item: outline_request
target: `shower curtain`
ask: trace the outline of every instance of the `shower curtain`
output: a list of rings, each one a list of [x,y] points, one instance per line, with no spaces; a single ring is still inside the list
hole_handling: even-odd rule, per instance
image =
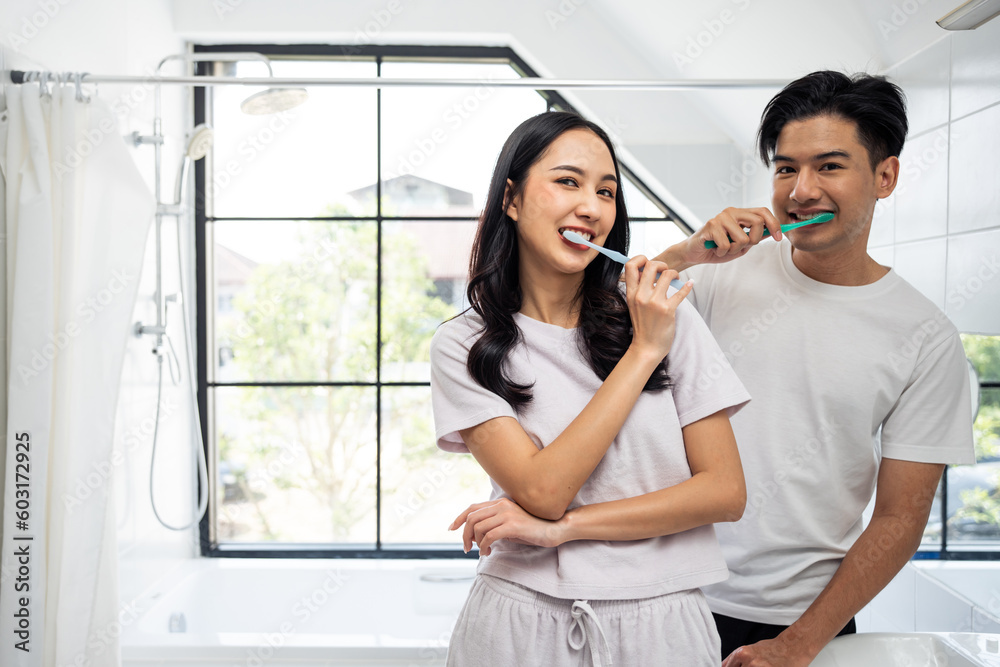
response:
[[[0,665],[7,667],[105,666],[120,665],[119,637],[129,612],[119,608],[113,477],[117,461],[113,448],[113,426],[125,348],[149,226],[155,211],[154,201],[131,158],[111,109],[100,100],[78,101],[74,86],[56,86],[49,96],[36,83],[5,87],[7,110],[0,115],[0,166],[4,180],[0,212],[5,253],[0,253],[0,282],[5,282],[6,308],[0,308],[0,335],[6,335],[0,359],[5,374],[0,405],[6,433],[6,454],[0,459],[3,519],[0,576]]]

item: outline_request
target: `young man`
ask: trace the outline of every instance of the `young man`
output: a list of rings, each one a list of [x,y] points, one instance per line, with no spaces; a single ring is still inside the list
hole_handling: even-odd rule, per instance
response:
[[[940,310],[892,271],[866,254],[876,200],[889,196],[895,188],[907,125],[902,91],[882,77],[815,72],[786,86],[765,108],[757,138],[762,160],[773,167],[772,209],[727,209],[684,242],[671,247],[657,258],[696,280],[692,299],[754,400],[732,419],[746,473],[748,504],[741,522],[715,526],[731,572],[730,580],[705,588],[721,637],[725,667],[804,666],[836,635],[854,631],[853,616],[891,580],[917,549],[944,464],[974,462],[966,362],[957,331]],[[831,221],[781,233],[780,224],[806,220],[826,212],[835,214]],[[862,531],[862,514],[875,492],[874,516]],[[776,241],[761,239],[766,227]],[[706,240],[716,241],[716,249],[705,249]]]

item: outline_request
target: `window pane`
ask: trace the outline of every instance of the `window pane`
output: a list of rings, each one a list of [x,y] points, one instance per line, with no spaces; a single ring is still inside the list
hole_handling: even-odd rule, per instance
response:
[[[368,215],[348,193],[375,183],[377,176],[377,95],[375,89],[326,86],[310,87],[306,103],[290,110],[270,115],[248,115],[240,112],[240,104],[249,94],[260,91],[240,86],[217,86],[213,91],[211,123],[215,129],[210,185],[214,199],[213,215],[224,217],[306,217],[330,215],[329,207]],[[275,77],[375,78],[375,62],[311,61],[273,61]],[[261,76],[264,68],[260,63],[239,63],[237,73],[243,76]]]
[[[629,251],[625,254],[631,256],[642,254],[650,258],[654,257],[665,250],[670,246],[688,237],[674,222],[668,220],[661,221],[632,222],[630,230],[631,234]]]
[[[447,528],[458,514],[471,504],[490,499],[490,486],[488,477],[472,456],[444,452],[436,447],[429,387],[387,387],[382,389],[383,411],[382,446],[382,483],[381,526],[383,543],[461,543],[461,531],[448,531]]]
[[[1000,382],[1000,336],[990,336],[966,334],[961,335],[966,354],[972,362],[978,373],[981,382]]]
[[[370,387],[236,387],[215,389],[216,443],[218,454],[218,533],[222,542],[362,543],[373,547],[375,540],[375,484],[376,448],[375,389]]]
[[[623,193],[625,198],[627,210],[630,217],[638,217],[665,218],[667,214],[648,197],[627,177],[623,177]]]
[[[980,391],[980,409],[974,425],[974,434],[977,464],[972,466],[953,466],[948,471],[949,490],[948,495],[949,508],[948,531],[949,542],[961,542],[970,545],[988,543],[995,548],[1000,540],[1000,388],[985,388]]]
[[[932,550],[940,550],[942,530],[941,509],[942,482],[939,482],[928,517],[928,521],[923,533],[920,546],[921,549]]]
[[[545,100],[532,90],[491,88],[491,80],[518,79],[518,74],[507,64],[383,62],[381,76],[389,78],[444,78],[482,80],[483,86],[475,88],[390,88],[382,91],[382,148],[383,214],[389,216],[477,216],[484,204],[493,167],[504,141],[521,121],[546,110]]]
[[[376,246],[377,224],[373,221],[347,222],[219,222],[213,223],[214,243],[216,382],[279,381],[375,381],[376,279]]]
[[[465,289],[469,258],[477,222],[432,222],[410,221],[383,224],[382,356],[382,381],[429,381],[429,343],[438,325],[455,315],[465,307]]]

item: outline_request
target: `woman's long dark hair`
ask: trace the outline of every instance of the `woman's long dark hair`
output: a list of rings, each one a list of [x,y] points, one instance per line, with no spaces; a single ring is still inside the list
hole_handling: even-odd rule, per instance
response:
[[[507,356],[521,335],[512,317],[521,307],[522,294],[519,282],[518,238],[516,224],[506,213],[507,206],[521,191],[530,169],[558,137],[569,130],[586,129],[598,136],[610,151],[619,185],[616,191],[616,221],[605,242],[605,247],[624,253],[629,245],[629,221],[621,185],[621,177],[613,145],[603,129],[578,115],[566,112],[548,112],[530,118],[519,125],[506,141],[498,158],[472,249],[467,294],[470,305],[482,318],[484,323],[482,334],[470,350],[467,363],[470,374],[481,385],[503,398],[517,410],[531,401],[531,386],[514,382],[507,373]],[[632,340],[631,320],[626,302],[618,286],[621,266],[599,254],[585,269],[580,298],[579,342],[593,369],[601,380],[606,379],[626,351]],[[660,365],[647,381],[643,390],[657,390],[670,386],[665,363]],[[508,178],[513,184],[510,194],[506,192]]]

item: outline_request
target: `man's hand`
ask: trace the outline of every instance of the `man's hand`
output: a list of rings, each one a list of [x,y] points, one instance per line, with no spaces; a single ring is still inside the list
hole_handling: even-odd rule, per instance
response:
[[[741,647],[732,652],[722,663],[722,667],[807,667],[818,653],[808,649],[786,636],[787,630],[776,638]]]
[[[745,209],[729,207],[708,221],[703,228],[688,238],[685,258],[693,264],[726,262],[741,256],[762,240],[765,229],[779,242],[782,237],[780,223],[767,207]],[[704,243],[709,240],[714,241],[717,248],[705,249]]]
[[[697,231],[684,241],[672,246],[659,255],[655,259],[664,262],[674,270],[681,271],[698,264],[727,262],[745,255],[751,248],[762,240],[765,229],[777,240],[781,240],[782,234],[779,222],[767,207],[751,208],[731,208],[726,209],[708,221],[701,230]],[[716,242],[717,248],[705,248],[705,242],[710,240]]]

